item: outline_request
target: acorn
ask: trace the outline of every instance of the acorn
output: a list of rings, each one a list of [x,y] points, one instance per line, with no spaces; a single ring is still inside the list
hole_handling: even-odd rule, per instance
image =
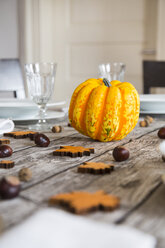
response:
[[[51,132],[58,133],[62,132],[62,126],[53,126],[51,130],[53,131]]]
[[[148,120],[150,124],[151,123],[153,122],[153,118],[150,116],[145,116],[144,120]]]
[[[144,121],[140,121],[139,125],[141,126],[139,127],[148,127],[150,123],[148,120],[142,120]]]
[[[32,171],[28,168],[22,168],[19,172],[18,174],[20,181],[24,181],[27,182],[31,180],[32,176]]]

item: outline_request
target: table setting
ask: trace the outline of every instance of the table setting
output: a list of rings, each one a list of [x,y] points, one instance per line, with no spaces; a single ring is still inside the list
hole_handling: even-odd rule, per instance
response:
[[[27,82],[29,98],[22,99],[0,98],[0,247],[5,248],[25,247],[38,248],[50,247],[69,248],[94,247],[98,248],[105,247],[117,248],[121,247],[130,248],[163,248],[165,241],[164,235],[165,225],[164,217],[165,193],[165,95],[139,94],[132,83],[124,81],[126,67],[124,63],[117,62],[98,65],[98,79],[92,78],[86,80],[75,87],[68,106],[67,100],[56,101],[51,99],[54,88],[57,67],[56,63],[32,63],[24,65]]]

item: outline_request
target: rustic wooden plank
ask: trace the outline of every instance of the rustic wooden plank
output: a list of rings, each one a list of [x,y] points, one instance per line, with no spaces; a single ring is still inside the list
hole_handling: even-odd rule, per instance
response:
[[[77,173],[77,168],[71,169],[50,178],[26,190],[22,191],[21,195],[36,202],[37,203],[46,202],[51,195],[54,194],[76,190],[85,190],[91,192],[102,189],[111,194],[115,194],[121,198],[121,205],[120,209],[111,214],[101,214],[97,215],[97,219],[116,222],[124,216],[132,209],[144,201],[144,199],[160,184],[160,174],[165,173],[165,169],[164,164],[158,151],[156,148],[160,141],[157,136],[157,131],[156,131],[131,142],[127,144],[127,148],[131,151],[131,158],[127,161],[120,163],[114,162],[116,165],[116,169],[111,175],[99,175],[83,174]],[[94,161],[112,162],[113,160],[111,153],[113,151],[109,151],[92,159]],[[88,217],[95,218],[95,214],[90,216]]]
[[[155,150],[155,147],[158,143],[157,132],[149,133],[158,128],[165,123],[163,122],[155,124],[147,128],[141,128],[137,127],[126,139],[117,142],[103,143],[92,140],[77,133],[71,137],[65,137],[60,140],[52,141],[50,147],[46,148],[32,147],[28,149],[16,152],[13,154],[12,159],[16,161],[16,166],[10,170],[1,170],[0,175],[12,174],[17,175],[18,170],[23,167],[30,167],[33,172],[33,178],[31,182],[22,184],[24,189],[30,187],[27,191],[22,191],[21,195],[26,198],[30,199],[40,205],[40,203],[46,201],[51,194],[65,191],[78,190],[86,190],[93,191],[101,188],[107,191],[107,192],[116,194],[120,196],[122,200],[121,208],[112,214],[105,214],[97,213],[89,216],[90,218],[94,218],[103,221],[115,221],[123,216],[138,203],[143,200],[147,193],[155,187],[159,181],[156,173],[155,175],[155,167],[154,163],[149,163],[143,173],[143,168],[146,163],[145,159],[142,164],[142,159],[144,152],[149,153],[152,149]],[[126,163],[121,163],[116,166],[116,171],[110,175],[100,176],[86,175],[77,173],[75,168],[68,170],[73,167],[74,167],[83,162],[93,158],[93,161],[103,161],[108,162],[112,161],[112,149],[117,145],[126,143],[131,152],[131,159]],[[65,157],[65,158],[52,157],[51,153],[53,148],[65,144],[84,145],[88,147],[94,146],[96,149],[96,153],[90,157],[78,158],[74,159]],[[8,212],[9,219],[12,219],[13,212],[7,210],[12,207],[7,201],[6,207],[4,207],[2,212]],[[152,156],[149,156],[149,162],[157,161],[157,153],[152,152]],[[17,222],[17,217],[13,217],[12,223],[6,219],[7,226],[8,226]],[[146,177],[152,170],[153,175],[145,184]],[[25,203],[19,202],[19,207],[23,208]],[[163,172],[164,170],[158,163],[157,167],[160,167]],[[20,220],[24,218],[24,215],[21,215]],[[130,139],[134,139],[132,142],[128,143]],[[141,188],[138,184],[142,184]],[[145,134],[147,134],[147,140],[145,135]],[[138,192],[135,195],[134,192]]]
[[[5,137],[9,139],[11,143],[10,144],[10,145],[15,153],[21,150],[27,149],[35,146],[34,141],[32,141],[28,138],[20,139],[15,139],[11,137]],[[76,133],[78,132],[72,128],[68,127],[66,124],[62,127],[64,128],[63,132],[59,133],[54,133],[50,131],[51,132],[44,132],[44,134],[48,136],[51,142],[52,141],[59,140],[65,137],[67,137]],[[28,129],[24,128],[25,131]],[[15,130],[19,130],[21,129],[17,129]],[[1,137],[3,137],[2,135]]]
[[[93,140],[78,133],[76,133],[70,136],[65,137],[59,140],[53,140],[48,148],[35,147],[31,147],[27,149],[20,150],[12,155],[11,159],[15,162],[16,166],[10,170],[0,169],[0,176],[7,175],[17,175],[19,170],[24,167],[27,167],[31,169],[33,174],[33,177],[31,181],[25,184],[23,184],[23,188],[26,188],[42,181],[54,175],[62,172],[68,169],[76,166],[83,162],[90,160],[90,159],[98,156],[107,151],[112,150],[115,146],[124,144],[129,142],[131,138],[133,139],[138,138],[147,133],[145,132],[150,132],[159,126],[165,124],[163,123],[159,124],[158,126],[156,122],[152,127],[145,128],[141,128],[137,127],[129,136],[124,139],[120,141],[104,143],[99,142]],[[56,157],[52,155],[53,150],[59,147],[61,145],[82,145],[86,147],[95,147],[95,153],[89,157],[75,158],[75,159],[67,157],[62,158],[60,157]]]
[[[135,227],[145,232],[149,233],[153,235],[157,238],[158,241],[157,248],[164,248],[165,240],[165,234],[164,236],[165,230],[165,220],[164,216],[165,202],[165,186],[161,185],[146,202],[128,217],[124,223],[124,224]]]
[[[129,142],[127,141],[132,138],[132,139],[137,138],[145,134],[161,127],[165,125],[165,123],[164,119],[157,121],[157,119],[155,119],[154,123],[152,123],[149,127],[145,128],[140,128],[138,123],[136,127],[124,140],[125,142]],[[56,140],[62,139],[62,138],[70,136],[75,134],[77,137],[78,138],[85,137],[78,133],[76,130],[70,127],[68,127],[66,123],[62,122],[61,126],[62,125],[64,127],[64,131],[61,133],[52,133],[51,131],[49,132],[44,132],[50,139],[51,141]],[[16,151],[27,149],[33,147],[31,146],[35,146],[34,143],[34,142],[27,138],[25,139],[18,139],[10,138],[9,136],[9,138],[11,142],[11,146],[14,152]],[[17,126],[15,130],[27,130],[27,127],[25,126]],[[86,137],[88,140],[89,138]],[[3,137],[2,134],[1,137]]]
[[[16,224],[23,220],[33,213],[33,212],[37,210],[37,206],[34,203],[18,197],[19,198],[17,198],[10,200],[0,200],[0,215],[2,219],[3,225],[3,231]]]

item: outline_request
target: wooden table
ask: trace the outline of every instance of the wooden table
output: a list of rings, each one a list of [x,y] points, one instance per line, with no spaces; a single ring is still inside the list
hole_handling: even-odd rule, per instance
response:
[[[27,167],[31,169],[33,174],[32,180],[27,183],[22,183],[22,190],[19,197],[12,200],[0,200],[0,215],[3,219],[4,227],[5,231],[23,221],[35,211],[48,205],[47,201],[50,196],[54,194],[76,190],[83,190],[91,192],[98,190],[104,190],[108,193],[114,194],[121,198],[121,205],[119,209],[109,213],[97,212],[84,216],[84,218],[90,218],[102,222],[124,224],[135,227],[141,230],[154,235],[158,240],[158,248],[165,248],[165,187],[161,181],[161,175],[165,173],[165,164],[162,160],[158,147],[160,141],[157,135],[157,130],[161,127],[165,125],[165,119],[157,119],[148,127],[142,128],[137,124],[136,128],[123,140],[115,142],[103,143],[93,140],[80,134],[72,128],[64,124],[64,132],[55,134],[51,132],[45,133],[51,140],[49,147],[45,148],[35,146],[34,142],[29,139],[16,139],[10,138],[12,147],[14,151],[12,158],[15,162],[15,167],[9,170],[1,169],[0,176],[7,175],[18,175],[18,171],[23,167]],[[117,167],[113,173],[105,175],[94,175],[77,173],[77,166],[86,161],[101,161],[107,163],[113,163]],[[52,151],[62,145],[75,145],[95,148],[95,153],[90,156],[85,156],[81,158],[59,157],[52,156]],[[112,155],[112,150],[118,145],[123,145],[130,150],[130,159],[124,162],[114,162]]]

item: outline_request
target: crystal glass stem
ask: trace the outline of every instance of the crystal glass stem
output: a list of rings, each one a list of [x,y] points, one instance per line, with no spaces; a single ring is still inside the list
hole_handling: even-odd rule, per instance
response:
[[[42,105],[39,105],[39,118],[38,123],[41,124],[46,124],[45,115],[46,117],[46,104]]]

